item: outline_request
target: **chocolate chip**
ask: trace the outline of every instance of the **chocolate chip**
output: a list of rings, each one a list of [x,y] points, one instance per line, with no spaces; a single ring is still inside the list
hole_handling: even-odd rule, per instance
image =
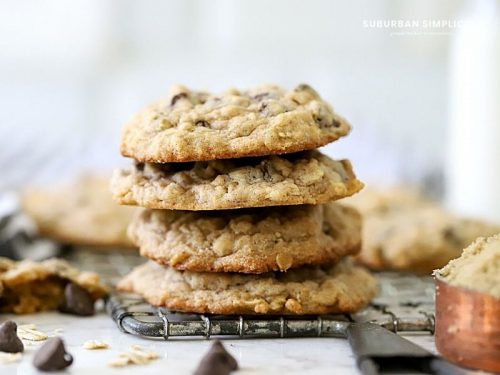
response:
[[[198,126],[206,127],[210,127],[210,125],[207,121],[203,120],[199,120],[197,121],[196,121],[195,125]]]
[[[341,122],[334,118],[333,121],[332,125],[330,125],[336,128],[340,127],[341,126]]]
[[[313,91],[313,89],[307,84],[300,84],[293,90],[296,91]]]
[[[33,359],[33,365],[38,369],[42,371],[56,371],[61,370],[71,365],[73,361],[73,357],[68,353],[66,351],[62,339],[58,337],[54,337],[47,340],[36,353]]]
[[[338,238],[339,233],[337,228],[335,228],[328,223],[324,222],[322,226],[322,231],[329,236],[334,238]]]
[[[61,306],[59,307],[59,311],[69,314],[81,316],[89,316],[94,314],[94,302],[91,297],[89,293],[83,288],[73,283],[68,283],[65,288],[64,293],[64,300]]]
[[[463,242],[459,235],[453,227],[449,226],[445,227],[442,231],[443,238],[450,243],[455,246],[460,247],[464,246]]]
[[[269,96],[269,93],[265,92],[266,93],[261,93],[254,96],[252,97],[255,99],[259,101],[268,96]]]
[[[171,100],[171,106],[174,106],[177,101],[181,99],[184,99],[188,97],[187,93],[181,92],[181,93],[174,95]]]
[[[0,325],[0,352],[15,353],[23,352],[24,346],[22,342],[17,335],[17,324],[13,321],[6,321]]]
[[[198,96],[198,103],[202,105],[206,103],[209,97],[206,93],[199,93]]]
[[[145,163],[136,161],[134,161],[134,165],[136,170],[141,171],[143,171],[145,166]]]
[[[320,128],[323,128],[331,126],[331,125],[327,120],[323,118],[318,116],[314,116],[314,121],[318,124]]]
[[[259,166],[259,168],[261,171],[263,175],[264,180],[269,182],[273,182],[273,178],[271,174],[272,171],[274,171],[273,167],[271,166],[269,162],[264,160]]]
[[[238,369],[238,365],[235,359],[227,352],[222,344],[219,340],[216,340],[210,349],[207,353],[202,359],[198,367],[194,373],[194,375],[227,375],[234,371]]]

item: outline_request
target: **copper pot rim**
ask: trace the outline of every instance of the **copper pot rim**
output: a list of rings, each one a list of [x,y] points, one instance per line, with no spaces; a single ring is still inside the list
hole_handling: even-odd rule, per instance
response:
[[[462,294],[478,296],[482,298],[491,299],[500,303],[500,297],[496,297],[490,294],[460,285],[454,285],[448,282],[442,277],[436,274],[434,276],[436,283],[436,287],[443,285],[449,289],[453,289]],[[437,294],[436,292],[436,298],[438,298]]]

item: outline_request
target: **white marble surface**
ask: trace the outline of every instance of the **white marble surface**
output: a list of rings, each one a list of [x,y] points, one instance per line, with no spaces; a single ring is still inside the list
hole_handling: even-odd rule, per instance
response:
[[[68,350],[74,357],[74,363],[65,373],[77,375],[90,374],[114,373],[123,375],[136,374],[192,374],[199,360],[211,345],[210,341],[201,339],[161,341],[142,339],[120,332],[110,317],[103,313],[87,318],[79,318],[57,313],[43,313],[34,315],[18,316],[3,315],[1,320],[12,319],[19,324],[36,324],[37,328],[50,336],[58,335],[64,338]],[[280,373],[293,374],[358,374],[353,356],[346,340],[331,338],[296,338],[292,339],[266,339],[224,340],[225,347],[236,357],[241,369],[237,374],[276,374]],[[132,365],[122,368],[111,368],[106,364],[121,352],[126,351],[131,344],[141,345],[144,349],[155,351],[159,355],[158,359],[146,365]],[[5,375],[15,374],[26,375],[38,373],[31,364],[34,353],[41,343],[36,343],[27,346],[21,361],[14,364],[0,364],[0,374]],[[433,336],[428,335],[406,336],[429,351],[435,351]],[[106,350],[86,350],[81,347],[86,340],[101,340],[109,344],[110,348]]]

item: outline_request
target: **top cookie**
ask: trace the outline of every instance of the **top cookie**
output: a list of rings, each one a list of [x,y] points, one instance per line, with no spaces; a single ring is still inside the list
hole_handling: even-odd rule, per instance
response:
[[[124,130],[121,141],[121,154],[140,161],[157,163],[210,160],[289,153],[317,148],[348,134],[351,126],[341,117],[308,85],[302,84],[290,91],[286,91],[276,86],[266,85],[243,91],[232,89],[222,94],[192,91],[182,86],[174,86],[167,97],[151,105],[136,115]]]

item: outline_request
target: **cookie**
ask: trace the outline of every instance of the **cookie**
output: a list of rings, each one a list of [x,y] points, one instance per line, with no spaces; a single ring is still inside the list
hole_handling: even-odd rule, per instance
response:
[[[377,280],[365,270],[352,264],[348,258],[335,265],[306,267],[291,270],[285,273],[280,272],[257,275],[250,275],[231,273],[197,273],[186,271],[179,271],[150,262],[136,268],[119,283],[118,289],[125,292],[133,292],[143,296],[150,304],[166,307],[174,311],[221,314],[279,314],[292,315],[342,313],[355,312],[367,304],[377,294]]]
[[[460,257],[451,261],[443,268],[435,272],[435,276],[452,285],[478,291],[500,299],[500,230],[499,233],[488,238],[480,237],[465,249]]]
[[[121,154],[144,162],[159,163],[214,160],[287,153],[315,149],[348,134],[351,126],[341,117],[309,86],[303,84],[290,91],[286,91],[276,86],[266,85],[243,91],[232,89],[222,94],[192,91],[182,86],[173,86],[169,96],[151,105],[136,115],[124,130],[121,141]]]
[[[57,309],[64,301],[64,291],[67,284],[72,283],[86,290],[94,301],[105,296],[108,290],[101,284],[98,274],[91,272],[81,272],[62,259],[55,258],[40,262],[35,262],[28,260],[16,262],[9,259],[0,257],[0,313],[9,313],[24,314]]]
[[[358,257],[362,263],[375,270],[393,270],[406,271],[424,274],[430,274],[433,270],[444,266],[452,259],[460,256],[462,249],[480,236],[486,236],[500,232],[500,227],[477,220],[468,219],[455,216],[447,212],[436,203],[413,193],[392,193],[372,191],[359,193],[359,197],[347,200],[346,204],[353,204],[363,214],[362,249]],[[365,198],[361,198],[362,195],[371,195],[379,200]],[[390,196],[396,197],[393,201]],[[370,200],[370,204],[364,204]]]
[[[393,210],[399,207],[409,208],[414,207],[420,207],[425,205],[434,204],[429,198],[424,195],[416,188],[409,186],[404,186],[377,188],[370,186],[366,186],[360,193],[347,198],[342,202],[354,207],[360,212],[366,215],[372,212],[381,212],[385,210]]]
[[[113,202],[109,188],[109,179],[98,176],[83,175],[68,184],[50,187],[29,189],[21,196],[21,205],[23,209],[35,222],[41,235],[51,238],[62,243],[72,245],[106,246],[128,247],[132,246],[126,235],[126,230],[135,210],[129,207],[123,207]]]
[[[221,211],[197,211],[145,210],[131,223],[128,234],[141,251],[141,255],[177,269],[193,271],[259,273],[271,271],[284,271],[304,265],[331,263],[346,255],[358,253],[361,242],[361,222],[359,214],[353,209],[334,203],[314,206],[290,206]]]
[[[111,185],[114,199],[120,204],[137,205],[149,208],[183,210],[213,210],[270,206],[308,204],[320,204],[352,195],[364,186],[354,175],[350,162],[346,160],[335,161],[316,151],[309,151],[287,155],[187,163],[153,164],[135,164],[129,169],[115,171]]]

